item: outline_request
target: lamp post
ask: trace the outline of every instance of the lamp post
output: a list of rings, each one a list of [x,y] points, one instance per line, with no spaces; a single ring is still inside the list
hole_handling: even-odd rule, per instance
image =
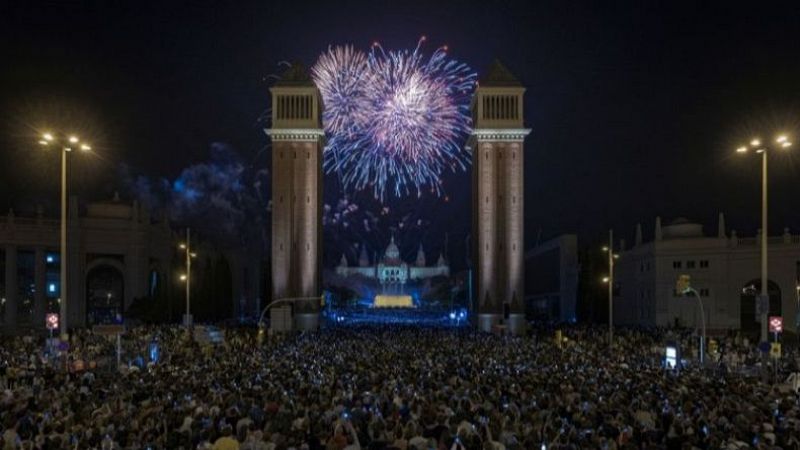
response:
[[[67,136],[61,136],[46,132],[41,136],[40,145],[48,147],[52,146],[61,149],[61,202],[60,235],[60,273],[59,277],[60,285],[60,293],[59,324],[61,339],[65,341],[68,337],[68,322],[67,318],[68,308],[68,293],[67,289],[68,285],[67,256],[67,202],[68,194],[67,173],[68,155],[74,148],[78,148],[82,151],[86,152],[91,150],[90,144],[83,142],[81,144],[79,138],[73,135]]]
[[[767,342],[768,338],[768,323],[769,305],[768,282],[768,231],[767,227],[768,221],[768,159],[767,155],[774,149],[788,149],[792,144],[785,135],[780,135],[775,140],[774,145],[770,145],[762,144],[759,138],[751,140],[750,145],[737,148],[736,152],[742,154],[748,153],[751,148],[762,157],[762,174],[761,223],[761,293],[759,297],[760,326],[761,330],[760,337],[760,342]]]
[[[186,242],[179,245],[180,249],[184,250],[185,255],[186,273],[180,276],[181,281],[185,281],[185,296],[186,300],[185,309],[185,314],[183,318],[183,323],[188,329],[192,324],[192,317],[190,312],[191,298],[191,292],[190,288],[191,284],[191,260],[196,257],[196,253],[192,252],[191,249],[190,229],[186,228]]]
[[[698,302],[701,318],[702,334],[700,338],[699,358],[701,366],[704,364],[705,342],[707,337],[706,330],[706,323],[702,299],[699,293],[690,285],[691,281],[691,277],[688,275],[681,275],[676,282],[676,291],[682,295],[693,294]]]
[[[603,278],[603,282],[608,285],[608,334],[609,348],[613,350],[613,296],[614,274],[614,260],[619,258],[619,254],[614,254],[613,249],[613,230],[609,230],[609,242],[608,246],[603,247],[603,251],[608,254],[608,265],[609,271],[608,276]]]

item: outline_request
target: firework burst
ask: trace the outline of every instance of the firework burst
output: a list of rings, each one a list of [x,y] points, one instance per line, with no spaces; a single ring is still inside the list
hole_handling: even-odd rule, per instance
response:
[[[327,172],[339,174],[344,187],[359,190],[371,189],[376,198],[383,201],[388,191],[399,197],[416,193],[419,197],[426,189],[438,195],[442,192],[441,174],[446,170],[464,170],[469,162],[468,153],[462,146],[471,129],[470,103],[477,81],[476,74],[466,65],[448,58],[445,47],[438,48],[427,60],[421,52],[422,38],[413,50],[387,51],[375,43],[367,54],[348,46],[330,48],[322,54],[312,69],[312,76],[321,93],[325,109],[323,121],[328,140],[325,150],[324,166]]]

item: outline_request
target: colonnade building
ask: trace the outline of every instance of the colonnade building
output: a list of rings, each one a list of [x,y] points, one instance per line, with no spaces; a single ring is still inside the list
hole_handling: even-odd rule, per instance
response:
[[[115,198],[109,201],[89,203],[84,214],[79,214],[77,198],[73,197],[69,201],[67,225],[68,251],[66,257],[68,265],[68,324],[73,328],[113,322],[129,307],[135,298],[146,297],[164,284],[174,271],[171,264],[176,242],[166,220],[154,221],[145,209],[136,202],[128,203]],[[60,266],[64,257],[60,254],[59,221],[45,217],[40,207],[34,217],[21,217],[10,211],[0,219],[0,321],[3,331],[31,328],[45,328],[45,313],[58,313],[61,299]]]

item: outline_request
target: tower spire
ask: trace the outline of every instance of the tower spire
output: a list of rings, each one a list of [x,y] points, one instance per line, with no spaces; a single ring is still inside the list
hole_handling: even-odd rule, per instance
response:
[[[642,230],[641,223],[637,223],[636,228],[635,241],[635,245],[637,246],[642,244]]]
[[[425,267],[426,265],[426,259],[422,243],[420,243],[417,254],[416,261],[415,263],[417,267]]]
[[[661,241],[662,239],[662,228],[660,215],[656,217],[655,226],[655,241]]]

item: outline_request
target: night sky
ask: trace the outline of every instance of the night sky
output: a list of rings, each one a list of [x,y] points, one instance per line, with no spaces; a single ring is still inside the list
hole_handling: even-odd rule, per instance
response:
[[[526,235],[528,248],[537,240],[572,231],[590,243],[611,227],[630,240],[637,220],[643,223],[646,239],[651,237],[654,217],[660,214],[666,222],[680,215],[706,222],[708,232],[715,232],[717,212],[725,211],[728,225],[743,234],[755,233],[759,217],[759,159],[735,155],[734,149],[756,135],[766,140],[782,130],[800,144],[800,13],[796,3],[748,2],[747,7],[695,2],[477,2],[341,2],[263,1],[230,5],[226,2],[4,2],[0,8],[0,162],[0,208],[30,209],[30,203],[57,204],[58,160],[34,143],[39,130],[67,126],[92,140],[98,156],[75,162],[74,190],[87,198],[107,198],[115,190],[125,191],[119,168],[150,177],[175,180],[186,166],[208,160],[212,143],[223,143],[236,151],[247,164],[268,166],[267,138],[259,118],[268,106],[270,75],[280,72],[280,61],[300,60],[309,66],[329,45],[351,43],[365,50],[376,39],[386,48],[412,48],[423,34],[430,46],[449,45],[450,55],[481,72],[497,57],[526,85],[525,122],[533,130],[526,143]],[[800,232],[799,144],[790,153],[772,156],[770,233],[778,233],[787,225]],[[415,213],[431,223],[430,240],[441,241],[441,234],[449,229],[460,241],[469,230],[469,173],[448,178],[449,202],[426,199]]]

